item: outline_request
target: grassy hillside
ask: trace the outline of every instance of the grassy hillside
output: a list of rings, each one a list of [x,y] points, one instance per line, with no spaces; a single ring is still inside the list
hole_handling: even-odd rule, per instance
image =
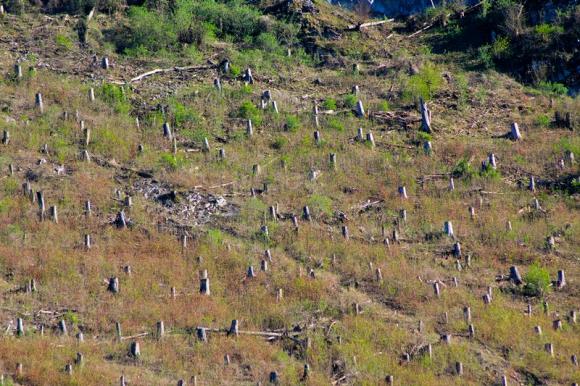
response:
[[[119,385],[175,385],[260,384],[355,385],[387,384],[391,375],[396,385],[501,385],[563,385],[580,382],[580,369],[571,359],[580,353],[580,323],[571,316],[579,314],[580,270],[579,169],[578,100],[541,88],[531,88],[491,68],[467,70],[462,56],[440,52],[431,44],[445,32],[439,28],[411,37],[401,22],[353,29],[366,19],[321,1],[282,3],[183,1],[130,6],[103,2],[89,18],[91,5],[46,3],[44,8],[10,2],[0,20],[0,130],[5,133],[0,148],[0,324],[0,369],[6,385]],[[431,133],[422,129],[420,99],[431,109]],[[523,138],[514,140],[507,134],[515,121]],[[210,293],[200,293],[201,282],[207,273]],[[453,236],[444,233],[446,221],[453,223]],[[522,282],[509,274],[517,266]],[[38,192],[44,199],[44,213],[40,209]],[[557,283],[560,269],[567,283]],[[34,101],[42,94],[42,110]],[[360,100],[365,114],[356,112]]]

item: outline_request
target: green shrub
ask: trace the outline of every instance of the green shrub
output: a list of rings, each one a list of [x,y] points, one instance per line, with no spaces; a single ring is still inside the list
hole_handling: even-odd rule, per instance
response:
[[[377,108],[378,111],[386,112],[390,110],[390,106],[388,102],[389,101],[383,100],[378,103],[376,108]]]
[[[161,166],[167,169],[175,171],[181,168],[185,165],[186,161],[183,155],[178,154],[176,155],[169,153],[163,153],[160,157],[159,162]]]
[[[484,68],[489,69],[494,67],[494,64],[492,50],[492,46],[490,45],[483,45],[478,48],[478,59],[480,63]]]
[[[536,122],[538,126],[544,127],[548,127],[550,124],[551,120],[549,116],[545,114],[541,114],[536,118]]]
[[[547,41],[551,39],[555,35],[564,33],[564,29],[562,26],[553,24],[544,23],[538,25],[534,27],[534,32],[542,38],[543,40]]]
[[[408,80],[403,91],[403,97],[408,100],[410,99],[415,100],[422,97],[425,100],[429,100],[438,90],[441,87],[443,78],[442,79],[441,70],[432,63],[426,63],[418,74],[411,76]]]
[[[452,175],[456,177],[460,177],[471,178],[475,175],[475,171],[467,159],[462,159],[457,163],[452,172]]]
[[[272,148],[279,150],[283,148],[288,142],[288,140],[284,137],[277,137],[273,143],[272,144]]]
[[[544,294],[549,290],[550,286],[550,279],[549,272],[545,269],[541,267],[537,264],[532,264],[524,278],[525,285],[523,289],[524,293],[528,296],[538,296]]]
[[[181,135],[185,138],[197,143],[202,143],[204,140],[204,138],[209,138],[210,136],[209,132],[206,130],[202,128],[194,128],[196,129],[191,129],[181,130]]]
[[[100,98],[106,103],[110,106],[118,113],[122,114],[126,114],[130,112],[131,106],[128,100],[125,95],[124,91],[121,86],[116,85],[108,83],[104,83],[97,92]]]
[[[241,105],[239,109],[238,116],[245,119],[251,119],[254,125],[260,125],[262,120],[261,111],[250,101],[244,101]]]
[[[298,127],[299,128],[300,123],[299,118],[293,115],[289,115],[286,119],[285,129],[288,131],[293,132],[297,131]]]
[[[309,197],[308,204],[309,208],[315,212],[323,213],[328,216],[332,215],[332,199],[326,196],[314,194]]]
[[[73,47],[73,43],[71,39],[67,36],[62,34],[57,34],[55,38],[55,42],[57,46],[58,47],[67,51],[72,49]]]
[[[279,43],[275,35],[271,33],[262,33],[256,37],[256,43],[257,47],[270,53],[275,53],[281,50]]]
[[[353,94],[349,94],[345,96],[344,101],[344,105],[349,108],[354,108],[356,105],[358,101],[358,97],[355,95]]]
[[[563,85],[564,84],[559,83],[547,82],[543,81],[538,83],[537,87],[542,91],[548,94],[555,95],[566,95],[568,92],[568,88]]]
[[[326,99],[325,99],[322,105],[323,108],[327,110],[336,110],[337,108],[336,100],[332,98],[328,98]]]
[[[504,36],[498,36],[491,46],[491,53],[494,59],[499,59],[504,58],[509,55],[510,45],[510,41],[508,37]]]
[[[188,124],[196,124],[200,122],[201,118],[199,114],[192,107],[186,106],[181,103],[177,102],[170,103],[170,110],[173,112],[175,125],[178,126],[182,126]]]
[[[501,174],[499,170],[495,168],[493,168],[490,164],[486,164],[484,168],[479,172],[480,176],[491,180],[497,180],[501,179]]]
[[[327,124],[329,128],[340,132],[344,132],[345,130],[345,125],[339,118],[333,117],[328,120]]]

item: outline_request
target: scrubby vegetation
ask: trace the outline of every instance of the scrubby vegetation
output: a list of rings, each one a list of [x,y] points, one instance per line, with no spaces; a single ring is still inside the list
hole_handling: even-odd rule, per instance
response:
[[[109,2],[4,3],[7,14],[0,16],[0,216],[0,324],[0,370],[7,385],[119,385],[122,375],[129,385],[220,384],[384,385],[391,375],[397,385],[496,385],[505,375],[508,384],[567,385],[580,382],[580,369],[571,359],[580,353],[580,326],[571,316],[578,310],[580,263],[579,169],[578,100],[567,95],[575,86],[572,79],[510,77],[528,39],[566,51],[556,40],[574,37],[573,11],[564,6],[556,21],[531,23],[531,11],[519,16],[516,2],[485,2],[460,20],[447,14],[456,4],[430,11],[426,18],[441,18],[441,23],[412,37],[400,20],[359,29],[369,12],[352,13],[323,1],[261,2],[202,0]],[[427,102],[431,131],[423,131],[419,100]],[[474,43],[445,53],[440,49],[453,39]],[[520,141],[509,134],[512,122],[519,123]],[[470,22],[481,30],[482,40],[470,34]],[[210,291],[201,290],[207,273]]]

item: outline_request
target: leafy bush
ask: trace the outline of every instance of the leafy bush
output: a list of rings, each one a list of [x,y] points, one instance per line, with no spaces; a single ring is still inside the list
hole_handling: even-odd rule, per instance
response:
[[[568,88],[563,85],[564,84],[552,82],[542,81],[543,82],[539,82],[537,87],[542,91],[549,94],[558,95],[566,95],[568,92]]]
[[[544,294],[549,290],[550,284],[550,279],[549,272],[545,269],[541,267],[537,264],[532,264],[524,278],[525,285],[523,289],[524,293],[529,296],[538,296]]]
[[[549,116],[545,114],[541,114],[536,118],[536,122],[539,126],[544,127],[548,127],[550,124],[551,120]]]
[[[328,216],[332,215],[332,199],[326,196],[314,194],[308,199],[308,205],[310,209],[316,211],[314,212],[319,212],[323,213]]]
[[[256,39],[256,44],[259,48],[267,51],[271,53],[277,52],[281,50],[279,43],[275,35],[271,33],[261,33]]]
[[[299,127],[300,123],[299,118],[293,115],[289,115],[286,119],[285,129],[291,132],[295,132]]]
[[[345,131],[345,127],[343,122],[339,119],[334,117],[328,120],[328,124],[327,122],[329,128],[340,132],[344,132]]]
[[[279,150],[283,148],[288,142],[288,140],[284,137],[277,137],[273,143],[272,144],[272,148]]]
[[[427,63],[421,69],[419,73],[410,77],[403,91],[403,97],[408,100],[409,99],[415,100],[422,97],[425,100],[429,100],[433,95],[442,85],[442,77],[440,69],[431,63]]]
[[[245,101],[240,105],[238,116],[245,119],[251,119],[254,125],[259,125],[262,120],[261,111],[250,101]]]
[[[114,108],[117,113],[127,114],[131,110],[131,106],[128,100],[125,95],[124,89],[120,86],[108,83],[103,83],[103,84],[98,91],[98,94],[102,100],[110,106]]]
[[[499,170],[495,168],[493,168],[490,164],[486,164],[479,173],[481,177],[484,177],[493,180],[498,180],[501,178],[501,174]]]
[[[550,39],[555,35],[560,34],[564,32],[564,28],[562,26],[553,24],[544,23],[536,26],[535,25],[534,32],[538,35],[542,38],[542,39],[546,41]]]
[[[467,159],[462,159],[457,163],[452,172],[452,175],[456,177],[460,177],[471,178],[475,175],[475,171]]]
[[[332,98],[328,98],[326,99],[325,99],[322,105],[323,108],[327,110],[336,110],[337,108],[336,100]]]
[[[356,95],[352,94],[349,94],[345,96],[344,101],[344,105],[349,108],[353,108],[355,107],[358,100],[358,98]]]
[[[171,170],[177,170],[181,168],[185,165],[186,161],[183,155],[178,154],[176,155],[169,153],[163,153],[160,157],[159,162],[161,166]]]
[[[71,50],[73,47],[73,43],[71,39],[67,36],[62,34],[57,34],[55,38],[55,42],[58,47],[63,49],[66,50]]]
[[[377,109],[377,110],[381,111],[386,112],[390,110],[390,106],[388,102],[389,101],[383,100],[378,103],[376,107]]]

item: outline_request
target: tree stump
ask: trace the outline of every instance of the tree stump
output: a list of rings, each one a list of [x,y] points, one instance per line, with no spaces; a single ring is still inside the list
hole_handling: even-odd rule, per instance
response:
[[[423,147],[424,153],[429,156],[432,155],[433,152],[432,145],[431,141],[426,141],[425,143],[424,141]]]
[[[163,132],[163,136],[169,140],[172,140],[172,131],[170,126],[168,122],[164,122],[162,126]]]
[[[129,353],[133,358],[138,359],[141,355],[140,345],[138,341],[133,341],[132,343],[131,341]]]
[[[95,95],[94,88],[90,88],[88,94],[89,101],[91,102],[91,103],[95,101]]]
[[[398,189],[399,195],[402,199],[406,199],[408,198],[405,186],[400,186]]]
[[[2,144],[7,145],[9,144],[10,140],[10,134],[8,130],[5,130],[3,131]]]
[[[107,70],[108,70],[110,66],[109,59],[108,57],[103,57],[101,63],[101,65],[102,69]]]
[[[421,130],[427,133],[431,133],[432,132],[431,123],[431,113],[425,101],[421,98],[420,101],[421,124]]]
[[[552,343],[546,343],[544,346],[545,351],[552,357],[554,357],[554,347]]]
[[[452,222],[450,221],[446,221],[445,220],[443,229],[445,234],[450,237],[452,237],[454,236],[454,232]]]
[[[363,104],[364,103],[360,100],[359,99],[356,105],[356,113],[357,117],[362,118],[365,116],[365,112]]]
[[[247,278],[254,278],[256,277],[253,266],[249,266],[246,274]]]
[[[237,319],[235,319],[231,321],[231,324],[227,334],[228,336],[232,335],[237,337],[239,334],[239,323]]]
[[[67,328],[66,323],[64,319],[61,319],[58,323],[58,328],[62,336],[63,335],[67,335]]]
[[[17,325],[16,329],[17,335],[18,336],[20,337],[24,335],[25,332],[24,329],[23,319],[21,318],[17,318]]]
[[[462,362],[456,362],[455,366],[456,372],[457,375],[459,376],[463,375],[463,366]]]
[[[37,93],[35,96],[35,105],[41,114],[44,112],[44,107],[43,98],[41,93]]]
[[[566,281],[565,274],[564,270],[558,270],[557,277],[556,286],[558,289],[562,289],[566,284]]]
[[[119,281],[118,277],[111,277],[109,280],[108,287],[107,289],[114,294],[120,293],[119,292]]]
[[[515,141],[518,141],[522,139],[522,136],[517,123],[515,122],[513,122],[511,126],[510,135],[511,139]]]
[[[321,139],[320,132],[318,131],[314,131],[313,136],[314,136],[315,144],[318,146],[322,145],[321,144]]]
[[[519,285],[523,284],[523,281],[521,276],[519,272],[519,270],[517,266],[512,266],[510,267],[509,280],[513,282],[514,284]]]

